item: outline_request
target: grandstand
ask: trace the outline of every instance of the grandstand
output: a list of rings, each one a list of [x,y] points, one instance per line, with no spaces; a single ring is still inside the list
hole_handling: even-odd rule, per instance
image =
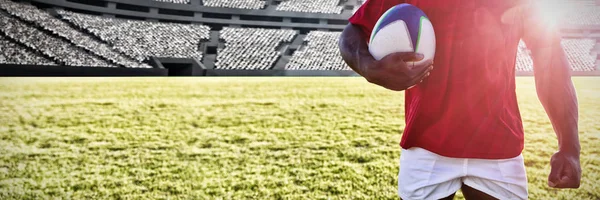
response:
[[[201,25],[188,25],[172,23],[168,23],[150,22],[134,20],[126,20],[87,15],[59,10],[58,13],[67,21],[89,32],[110,44],[125,54],[134,58],[138,61],[142,61],[147,60],[152,57],[192,58],[202,60],[202,53],[198,49],[199,43],[203,40],[207,40],[209,35],[209,27]]]
[[[526,46],[526,44],[522,41],[520,41],[518,47],[516,63],[516,70],[519,71],[525,72],[529,72],[533,71],[533,62],[529,51]]]
[[[296,12],[306,12],[315,13],[336,14],[341,14],[343,7],[339,5],[339,0],[308,0],[310,1],[304,0],[290,0],[282,2],[279,6],[275,9],[279,11]]]
[[[3,36],[0,36],[0,63],[12,64],[25,65],[56,65],[56,63],[24,47],[23,47],[16,43],[9,40]]]
[[[217,61],[215,64],[215,69],[230,69],[259,70],[271,69],[280,55],[280,53],[276,48],[285,42],[291,42],[296,35],[296,31],[292,30],[272,29],[248,28],[226,28],[220,31],[220,37],[224,42],[224,48],[218,50]]]
[[[235,1],[227,0],[203,0],[203,5],[209,7],[223,7],[227,8],[246,9],[263,9],[266,5],[266,1],[260,0],[233,0]]]
[[[185,4],[189,4],[192,2],[189,0],[155,0],[153,1],[163,2],[170,3]]]
[[[0,0],[0,44],[2,49],[12,48],[1,53],[0,62],[4,64],[77,66],[119,68],[137,68],[170,69],[171,64],[176,64],[179,69],[187,63],[193,63],[204,70],[289,71],[350,71],[349,67],[342,60],[337,49],[337,40],[348,19],[364,1],[360,0],[151,0],[97,0],[93,1],[79,0],[31,0],[27,2]],[[598,52],[600,48],[600,5],[594,0],[568,0],[568,5],[572,5],[563,23],[563,45],[575,72],[599,72]],[[519,43],[516,70],[526,74],[533,71],[531,58],[525,44]]]
[[[340,36],[342,32],[333,32],[311,31],[305,39],[306,43],[303,50],[299,50],[294,53],[292,58],[286,66],[286,69],[291,70],[351,70],[345,63],[339,54],[339,50],[337,48],[337,40]]]

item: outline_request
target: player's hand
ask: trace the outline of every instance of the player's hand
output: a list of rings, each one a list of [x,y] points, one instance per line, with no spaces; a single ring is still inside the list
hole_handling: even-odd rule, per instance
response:
[[[396,91],[400,91],[408,89],[419,83],[425,78],[429,76],[429,72],[433,69],[433,61],[430,60],[420,65],[407,64],[407,62],[421,61],[423,59],[423,55],[415,53],[393,53],[378,61],[374,60],[366,64],[364,72],[362,75],[371,83],[376,84],[385,88]]]
[[[548,178],[548,186],[555,188],[579,188],[580,184],[581,177],[582,171],[580,164],[579,155],[574,153],[568,153],[559,151],[552,156],[550,164],[551,164],[551,170],[550,174]]]

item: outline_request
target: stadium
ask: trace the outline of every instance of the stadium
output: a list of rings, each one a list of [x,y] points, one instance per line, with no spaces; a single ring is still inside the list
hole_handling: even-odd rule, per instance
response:
[[[0,199],[397,199],[399,143],[404,127],[404,93],[387,90],[369,83],[352,71],[341,58],[337,42],[351,15],[363,4],[361,0],[0,0],[0,140]],[[600,199],[600,123],[600,77],[600,0],[565,0],[560,8],[565,14],[560,23],[563,46],[571,66],[579,103],[582,179],[581,187],[576,190],[560,190],[547,187],[550,157],[559,148],[553,128],[537,96],[531,54],[523,42],[519,44],[516,63],[517,93],[525,131],[525,158],[530,199]],[[460,191],[456,199],[464,199]]]
[[[51,75],[55,73],[90,75],[170,75],[203,76],[304,75],[315,76],[319,75],[348,76],[353,74],[343,61],[336,48],[338,38],[348,19],[363,2],[354,0],[348,1],[322,0],[316,1],[206,0],[157,1],[143,0],[36,0],[24,3],[2,0],[3,27],[1,32],[3,49],[10,49],[2,54],[3,73]],[[598,75],[598,59],[600,31],[600,23],[597,0],[571,0],[565,8],[562,30],[564,36],[563,45],[576,75]],[[521,76],[531,74],[532,63],[524,43],[518,49],[517,70]]]

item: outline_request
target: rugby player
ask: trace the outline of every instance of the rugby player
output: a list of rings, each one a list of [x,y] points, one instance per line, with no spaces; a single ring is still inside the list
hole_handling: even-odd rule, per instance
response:
[[[515,66],[518,44],[521,38],[530,50],[532,56],[537,94],[549,117],[558,139],[559,149],[550,159],[551,169],[547,184],[554,188],[579,188],[581,178],[580,151],[578,132],[578,108],[575,90],[571,80],[570,67],[560,43],[561,38],[555,26],[535,3],[526,0],[367,0],[350,19],[340,38],[339,46],[342,57],[349,66],[369,82],[394,91],[405,91],[405,127],[400,144],[402,149],[398,179],[398,195],[403,199],[452,199],[459,188],[467,199],[528,199],[527,179],[522,152],[524,145],[524,132],[515,90]],[[411,53],[393,53],[380,60],[375,60],[368,51],[368,38],[379,17],[388,9],[402,3],[409,3],[422,9],[429,17],[435,30],[437,42],[435,59],[414,67],[406,62],[424,59],[422,55]]]

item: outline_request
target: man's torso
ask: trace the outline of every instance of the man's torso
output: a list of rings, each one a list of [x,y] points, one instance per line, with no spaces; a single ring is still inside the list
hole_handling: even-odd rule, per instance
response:
[[[495,159],[515,157],[521,153],[523,146],[523,130],[515,93],[515,63],[518,43],[522,33],[520,19],[501,21],[502,14],[510,8],[519,5],[521,1],[511,0],[502,1],[490,0],[470,1],[464,0],[453,1],[439,0],[370,0],[349,20],[354,24],[361,26],[367,38],[380,15],[391,7],[400,3],[410,3],[422,9],[430,18],[436,33],[436,56],[434,60],[435,68],[427,79],[415,87],[406,91],[405,110],[406,125],[401,143],[402,148],[421,147],[441,155],[450,157]]]

